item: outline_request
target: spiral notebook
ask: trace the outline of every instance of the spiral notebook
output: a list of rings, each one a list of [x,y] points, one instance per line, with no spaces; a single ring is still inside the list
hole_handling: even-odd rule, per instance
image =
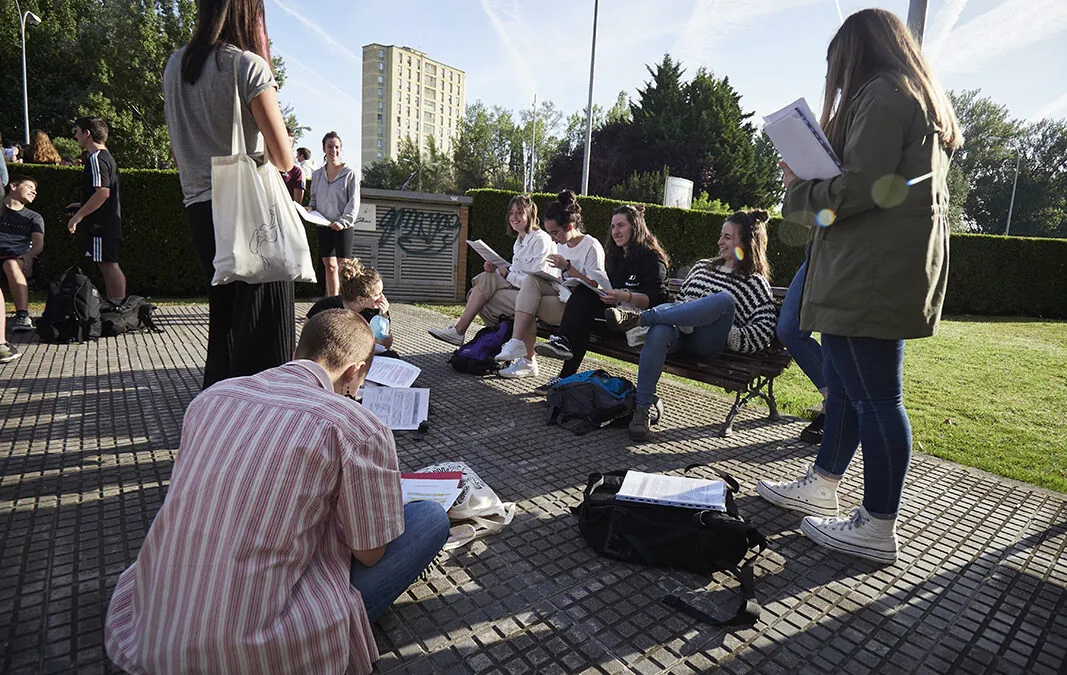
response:
[[[615,499],[626,501],[682,507],[687,508],[726,511],[726,484],[721,481],[647,473],[628,470]]]

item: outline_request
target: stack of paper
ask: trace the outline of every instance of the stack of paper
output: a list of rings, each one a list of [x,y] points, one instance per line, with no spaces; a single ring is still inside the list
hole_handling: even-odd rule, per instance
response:
[[[451,508],[462,491],[460,484],[462,477],[462,472],[443,472],[439,473],[401,473],[402,500],[404,504],[414,501],[433,501],[439,503],[446,511]]]
[[[428,419],[429,388],[410,388],[422,371],[418,367],[400,360],[386,357],[375,357],[367,376],[368,382],[384,385],[379,387],[366,387],[363,392],[362,404],[393,430],[415,430],[419,428],[420,423]]]
[[[801,98],[782,109],[764,118],[764,130],[790,169],[802,180],[813,179],[829,179],[842,173],[842,166],[805,100]]]
[[[466,240],[466,243],[473,249],[487,262],[496,267],[507,266],[511,264],[497,253],[488,245],[480,240]]]
[[[620,500],[682,507],[686,508],[725,511],[726,486],[722,481],[652,474],[628,470],[616,497]]]

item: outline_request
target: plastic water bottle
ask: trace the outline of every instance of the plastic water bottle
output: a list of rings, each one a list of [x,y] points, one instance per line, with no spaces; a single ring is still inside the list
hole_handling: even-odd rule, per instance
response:
[[[390,322],[387,318],[377,315],[370,320],[369,325],[376,340],[383,340],[389,337],[390,333]]]

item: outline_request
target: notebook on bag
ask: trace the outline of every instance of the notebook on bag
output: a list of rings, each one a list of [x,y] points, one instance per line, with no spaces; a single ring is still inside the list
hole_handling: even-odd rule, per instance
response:
[[[721,481],[647,473],[630,470],[625,475],[623,482],[616,495],[616,499],[627,501],[673,506],[695,509],[725,511],[726,484]]]

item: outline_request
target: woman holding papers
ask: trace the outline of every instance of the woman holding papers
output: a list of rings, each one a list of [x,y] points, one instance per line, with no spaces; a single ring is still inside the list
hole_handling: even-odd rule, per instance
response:
[[[667,275],[669,256],[657,239],[648,229],[642,206],[625,205],[614,209],[608,238],[605,244],[607,273],[612,290],[594,290],[583,285],[574,288],[566,306],[559,328],[549,341],[537,344],[534,349],[539,355],[565,360],[559,375],[537,389],[546,393],[561,379],[577,373],[586,352],[595,319],[604,317],[609,307],[617,305],[636,310],[648,309],[667,301]]]
[[[514,195],[509,202],[507,214],[507,233],[515,238],[511,265],[495,266],[489,262],[484,263],[484,272],[473,278],[473,287],[468,295],[464,312],[454,325],[444,328],[432,328],[428,331],[433,337],[458,346],[464,344],[466,332],[475,316],[480,316],[487,325],[494,326],[498,324],[501,317],[513,315],[520,285],[529,274],[547,271],[546,257],[553,252],[552,238],[539,227],[537,206],[529,195]]]
[[[644,325],[649,328],[640,354],[634,416],[629,428],[630,439],[643,442],[650,437],[651,409],[656,403],[655,393],[667,354],[682,351],[703,357],[714,357],[728,350],[753,354],[769,345],[774,335],[776,317],[769,283],[770,269],[766,252],[768,215],[765,210],[732,213],[723,224],[718,242],[719,258],[699,260],[684,280],[674,303],[665,304],[639,313],[622,307],[608,309],[608,324],[619,330],[630,330]]]
[[[389,317],[389,303],[383,292],[383,284],[379,273],[373,268],[362,265],[358,259],[344,260],[340,265],[340,294],[322,299],[314,304],[307,314],[309,319],[324,310],[344,308],[359,314],[367,321],[370,326],[376,342],[375,353],[397,359],[400,355],[391,350],[393,339]]]
[[[340,286],[339,263],[352,257],[355,238],[354,226],[359,207],[359,179],[354,171],[340,160],[342,141],[336,132],[331,131],[324,136],[322,144],[326,163],[312,174],[309,209],[320,213],[331,222],[328,226],[318,227],[320,255],[323,261],[327,297],[338,295]]]
[[[760,481],[757,492],[772,503],[808,514],[800,526],[805,535],[825,547],[885,563],[896,561],[898,547],[895,526],[911,452],[912,430],[902,400],[904,339],[932,336],[940,319],[948,272],[947,174],[950,154],[963,142],[955,114],[907,27],[894,15],[884,10],[864,10],[849,16],[830,43],[822,125],[844,168],[840,175],[827,179],[801,180],[785,165],[785,215],[813,227],[810,254],[800,308],[800,327],[821,332],[827,394],[825,431],[814,466],[799,480],[784,483]],[[863,445],[864,495],[862,506],[839,518],[836,489],[859,445]]]
[[[550,324],[558,325],[561,321],[566,304],[571,295],[571,286],[583,283],[603,289],[611,288],[605,269],[605,252],[599,241],[584,232],[581,216],[581,208],[573,191],[565,189],[545,211],[544,228],[556,243],[556,252],[548,256],[547,261],[552,273],[529,274],[523,281],[516,299],[513,337],[503,345],[500,352],[495,358],[499,361],[514,361],[511,365],[502,369],[499,374],[506,378],[538,376],[539,370],[534,354],[536,335],[535,321],[538,316]]]
[[[242,110],[242,128],[247,149],[268,148],[271,163],[281,172],[292,169],[293,158],[277,97],[277,83],[273,75],[262,0],[237,0],[225,3],[201,1],[197,24],[189,43],[169,57],[163,75],[164,104],[168,133],[183,193],[183,202],[193,245],[208,288],[209,318],[207,354],[203,380],[204,389],[225,378],[249,375],[289,362],[296,347],[294,285],[289,281],[249,284],[241,281],[211,286],[216,248],[212,196],[212,158],[232,155],[234,90]]]

